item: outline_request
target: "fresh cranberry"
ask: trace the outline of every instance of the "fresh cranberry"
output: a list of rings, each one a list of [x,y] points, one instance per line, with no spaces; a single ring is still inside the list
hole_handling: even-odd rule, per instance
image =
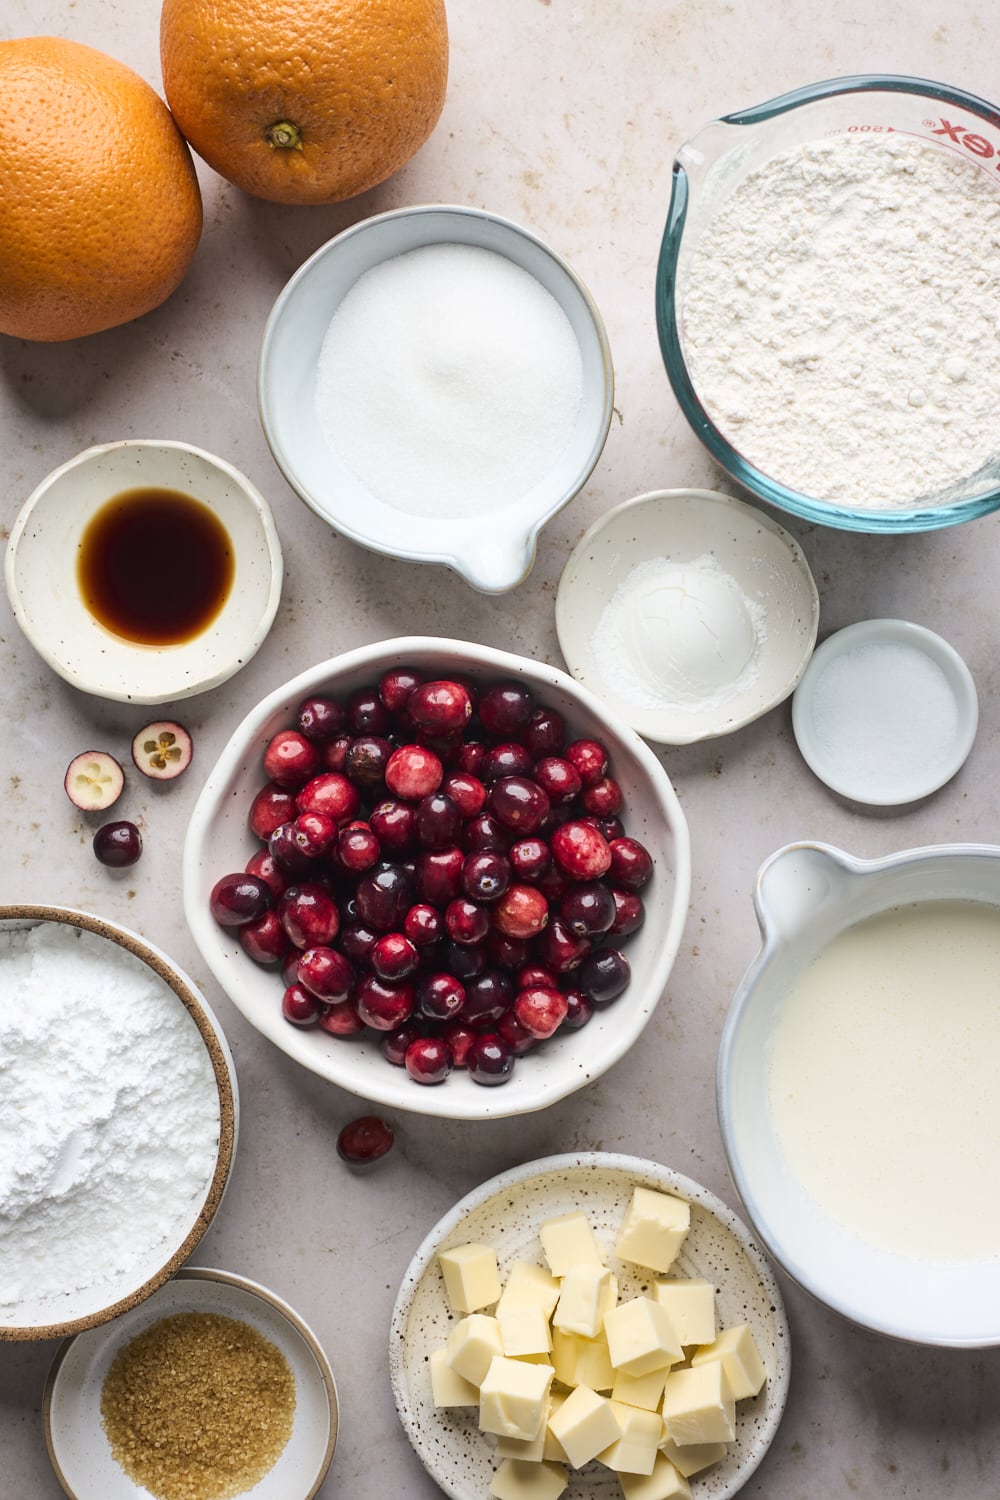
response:
[[[646,884],[652,875],[653,861],[647,849],[636,839],[629,837],[620,837],[610,841],[611,861],[608,874],[610,881],[616,886],[628,891],[636,891]]]
[[[539,987],[549,989],[558,988],[557,978],[553,972],[537,964],[529,964],[522,965],[516,976],[516,985],[518,991],[525,989]]]
[[[644,924],[645,910],[641,898],[633,892],[612,888],[612,895],[615,902],[616,914],[612,925],[609,929],[609,936],[618,937],[626,937],[638,930]]]
[[[472,901],[490,902],[499,899],[509,887],[511,868],[508,859],[498,852],[486,850],[468,854],[463,864],[462,883],[465,894]]]
[[[363,821],[355,821],[342,826],[338,832],[335,845],[337,863],[345,870],[354,873],[362,873],[377,863],[382,853],[381,844],[369,824]]]
[[[519,970],[528,960],[530,945],[528,940],[509,936],[492,927],[487,937],[485,948],[489,964],[511,971]]]
[[[573,1030],[581,1029],[593,1018],[593,1006],[590,1000],[579,989],[572,989],[564,992],[567,1005],[567,1013],[563,1023],[564,1027]]]
[[[365,1026],[352,1000],[328,1004],[321,1012],[318,1021],[319,1028],[331,1034],[342,1037],[354,1036],[364,1031]]]
[[[486,805],[487,789],[483,782],[477,777],[465,772],[453,771],[443,780],[440,790],[457,805],[463,822],[481,813]]]
[[[619,997],[629,983],[630,967],[626,958],[617,949],[603,948],[589,955],[584,961],[575,977],[577,986],[596,1006],[605,1005]]]
[[[357,787],[342,773],[325,771],[310,779],[298,792],[295,799],[296,810],[300,813],[313,812],[325,814],[339,824],[356,818],[361,800]]]
[[[515,1062],[514,1052],[509,1043],[500,1035],[490,1033],[475,1037],[467,1052],[467,1065],[470,1076],[476,1083],[485,1086],[495,1086],[505,1083],[513,1073]]]
[[[452,1055],[448,1044],[443,1038],[431,1037],[418,1037],[408,1047],[405,1055],[404,1064],[407,1072],[414,1081],[426,1085],[436,1085],[444,1082],[453,1067]]]
[[[444,943],[440,956],[442,966],[464,982],[481,974],[487,966],[486,950],[480,945],[464,946],[451,941]]]
[[[378,684],[378,696],[390,715],[397,716],[403,712],[411,694],[424,680],[421,674],[411,667],[388,669],[381,677]]]
[[[302,985],[319,999],[327,1003],[339,1003],[350,999],[355,986],[356,978],[354,969],[342,953],[329,946],[318,946],[306,950],[299,959],[297,966],[297,979]]]
[[[396,796],[407,801],[417,802],[438,790],[445,774],[441,759],[432,751],[417,744],[407,744],[394,750],[386,766],[385,773],[386,787]]]
[[[362,877],[358,883],[355,895],[359,917],[362,923],[380,933],[399,929],[412,901],[412,887],[409,879],[401,867],[393,864],[383,864]]]
[[[350,732],[355,736],[384,736],[390,728],[390,714],[377,694],[370,689],[364,687],[351,695],[346,706],[347,725]]]
[[[490,921],[489,912],[482,906],[463,897],[459,897],[448,904],[443,915],[447,933],[452,942],[464,946],[476,945],[484,940],[489,929]]]
[[[415,732],[417,745],[435,754],[445,768],[452,769],[462,745],[461,731],[450,734],[434,734],[427,730],[418,728]]]
[[[485,811],[470,819],[465,825],[462,836],[464,846],[467,851],[493,850],[506,853],[510,843],[510,835],[499,821],[492,813]]]
[[[433,733],[448,733],[464,729],[473,712],[470,695],[464,686],[452,680],[440,680],[421,684],[408,698],[406,706],[407,715],[414,724]]]
[[[570,886],[559,902],[559,916],[568,928],[578,936],[591,937],[599,936],[609,931],[614,922],[616,914],[616,904],[610,888],[601,882],[589,882]]]
[[[288,788],[281,787],[274,783],[268,783],[256,795],[252,801],[248,818],[248,823],[251,830],[262,842],[266,842],[272,832],[282,823],[293,819],[297,810],[294,795]]]
[[[568,1007],[565,997],[557,988],[532,987],[519,992],[514,1002],[513,1015],[526,1032],[542,1041],[555,1033],[566,1017]]]
[[[529,752],[522,746],[515,743],[504,743],[488,749],[482,765],[482,780],[489,784],[508,776],[530,776],[533,763]]]
[[[422,974],[415,984],[415,1007],[420,1015],[432,1020],[451,1020],[463,1009],[466,998],[465,986],[453,975],[443,972]]]
[[[513,982],[509,975],[497,969],[488,969],[468,979],[465,984],[465,1003],[462,1014],[463,1023],[473,1027],[495,1024],[513,1003],[515,992]]]
[[[570,885],[568,878],[554,863],[550,863],[549,868],[533,882],[546,897],[551,905],[557,905]]]
[[[257,850],[246,863],[245,872],[261,879],[267,884],[275,901],[283,894],[288,884],[288,876],[275,862],[267,848]]]
[[[316,1024],[323,1011],[323,1003],[297,982],[288,986],[283,993],[281,1007],[283,1017],[292,1024],[301,1027],[307,1027]]]
[[[272,736],[265,750],[263,760],[265,775],[280,787],[291,788],[301,787],[320,770],[320,759],[316,747],[298,731],[289,729],[279,731]]]
[[[390,932],[379,937],[372,950],[371,957],[371,964],[376,974],[384,980],[393,981],[405,978],[417,968],[418,954],[416,947],[405,935],[399,932]]]
[[[495,684],[487,688],[480,696],[478,708],[479,718],[488,732],[496,737],[518,738],[526,731],[535,710],[535,702],[530,692],[520,683],[509,681]]]
[[[416,838],[414,808],[394,799],[384,799],[375,806],[368,820],[372,830],[385,850],[395,853],[406,853],[415,846]]]
[[[538,944],[538,957],[541,964],[558,974],[564,974],[578,967],[592,950],[592,943],[589,938],[574,934],[559,917],[549,923]]]
[[[404,1065],[406,1051],[412,1041],[422,1034],[418,1026],[411,1022],[406,1022],[397,1028],[382,1035],[379,1041],[379,1047],[382,1054],[392,1065],[400,1067]]]
[[[456,771],[473,775],[481,779],[482,767],[488,752],[485,744],[477,740],[467,740],[460,746],[455,759],[455,767]]]
[[[354,1119],[343,1126],[337,1137],[336,1150],[343,1161],[356,1166],[369,1166],[385,1157],[395,1144],[392,1128],[378,1116],[369,1115]]]
[[[450,797],[438,792],[424,797],[417,807],[415,814],[415,828],[418,841],[425,849],[437,851],[451,848],[455,845],[462,829],[462,819],[458,806]]]
[[[326,888],[314,882],[302,882],[288,887],[279,900],[277,911],[285,932],[294,946],[303,950],[311,947],[329,945],[337,935],[340,927],[340,915],[335,901]]]
[[[408,981],[390,984],[373,974],[364,974],[357,982],[354,998],[358,1013],[364,1023],[376,1030],[383,1031],[394,1030],[408,1020],[413,1010],[414,989]]]
[[[304,737],[314,743],[324,743],[334,738],[343,730],[345,719],[344,711],[340,704],[333,698],[318,695],[306,698],[299,706],[297,713],[297,728]]]
[[[561,714],[554,710],[542,707],[535,710],[524,732],[524,744],[534,760],[547,756],[559,754],[565,741],[565,722]]]
[[[497,1023],[496,1030],[500,1037],[509,1045],[515,1056],[524,1055],[538,1045],[538,1038],[526,1029],[516,1017],[512,1009],[505,1012]]]
[[[327,852],[337,835],[337,825],[334,819],[322,812],[305,812],[299,814],[292,823],[291,839],[304,857],[311,861],[318,860]]]
[[[569,761],[561,757],[550,756],[542,758],[535,763],[532,774],[539,785],[554,803],[569,803],[581,792],[582,784],[579,774]]]
[[[238,927],[238,939],[244,950],[253,961],[264,967],[276,967],[281,964],[289,949],[289,941],[276,912],[269,910],[253,921]]]
[[[304,875],[310,870],[313,862],[309,855],[300,847],[295,835],[295,826],[293,820],[281,824],[273,830],[268,840],[267,848],[278,868],[293,877]]]
[[[403,925],[403,933],[417,948],[424,948],[441,940],[445,930],[442,916],[436,908],[426,903],[418,903],[411,907],[406,914]]]
[[[519,840],[510,847],[508,856],[512,870],[518,879],[532,883],[539,881],[552,866],[552,857],[548,844],[537,835]]]
[[[512,884],[493,909],[493,921],[497,929],[505,935],[516,938],[533,938],[543,931],[548,920],[548,902],[544,895],[535,887],[524,884]]]
[[[323,769],[333,772],[342,773],[346,764],[347,751],[353,737],[345,732],[337,735],[320,745],[320,752]]]
[[[623,803],[623,796],[619,783],[609,776],[605,776],[598,781],[584,787],[580,799],[582,804],[588,812],[602,819],[613,818],[621,810]]]
[[[449,903],[461,894],[461,880],[464,858],[462,850],[457,847],[440,851],[426,852],[419,855],[416,862],[415,885],[420,900],[443,910]]]
[[[354,784],[369,793],[384,786],[384,775],[393,748],[387,739],[374,735],[364,735],[352,739],[347,748],[344,765],[344,772]]]
[[[471,1047],[475,1034],[465,1025],[458,1023],[453,1023],[445,1028],[443,1036],[451,1051],[454,1067],[460,1069],[466,1067],[468,1053]]]
[[[238,927],[259,919],[271,906],[272,894],[268,885],[262,878],[243,872],[222,876],[212,889],[209,900],[211,913],[218,924],[225,927]]]
[[[525,776],[505,776],[491,786],[488,802],[489,809],[505,828],[521,836],[529,836],[536,833],[548,815],[550,808],[549,798],[541,786]]]
[[[550,844],[552,855],[558,866],[573,880],[586,881],[599,879],[608,871],[611,861],[611,852],[608,843],[597,830],[581,820],[573,820],[564,824],[553,832]]]
[[[378,934],[362,924],[356,922],[343,926],[339,939],[339,946],[344,955],[356,966],[369,969],[372,965],[372,955],[379,938]]]

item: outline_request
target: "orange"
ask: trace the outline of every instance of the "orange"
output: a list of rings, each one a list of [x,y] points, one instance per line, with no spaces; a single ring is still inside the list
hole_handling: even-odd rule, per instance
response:
[[[279,202],[303,204],[339,202],[377,185],[404,165],[429,136],[443,108],[448,68],[448,34],[443,0],[164,0],[161,17],[161,58],[165,96],[187,141],[222,176],[255,196]]]
[[[190,153],[164,102],[140,77],[115,59],[82,44],[50,36],[0,41],[0,332],[31,340],[54,341],[75,338],[126,322],[158,306],[177,287],[194,254],[202,226],[201,198]]]

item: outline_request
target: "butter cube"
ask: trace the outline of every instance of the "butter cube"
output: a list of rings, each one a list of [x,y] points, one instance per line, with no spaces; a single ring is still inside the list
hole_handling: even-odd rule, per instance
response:
[[[479,1425],[481,1430],[503,1436],[528,1441],[533,1440],[542,1428],[548,1412],[549,1390],[554,1373],[551,1366],[531,1364],[496,1355],[480,1385]]]
[[[602,1392],[610,1390],[614,1381],[615,1373],[611,1363],[607,1340],[602,1333],[597,1339],[591,1340],[553,1328],[553,1347],[551,1356],[557,1379],[563,1384],[570,1386],[585,1385]]]
[[[611,1361],[615,1369],[634,1375],[643,1375],[677,1362],[683,1357],[681,1345],[668,1314],[658,1302],[646,1297],[637,1297],[610,1310],[605,1318],[604,1328],[608,1343]]]
[[[447,1350],[443,1345],[431,1354],[429,1362],[433,1401],[436,1408],[477,1405],[479,1400],[479,1392],[477,1387],[453,1370],[447,1363]]]
[[[666,1458],[670,1460],[681,1475],[688,1478],[719,1462],[726,1456],[727,1448],[724,1443],[688,1444],[681,1447],[668,1438],[661,1442],[660,1449]]]
[[[651,1411],[658,1411],[669,1367],[664,1367],[644,1375],[632,1375],[622,1370],[616,1370],[611,1395],[613,1401]]]
[[[549,1404],[549,1411],[544,1430],[544,1440],[543,1459],[568,1464],[569,1460],[561,1444],[551,1430],[551,1419],[564,1403],[568,1396],[568,1392],[564,1392],[553,1389],[550,1393]]]
[[[700,1278],[656,1282],[655,1287],[656,1299],[667,1311],[683,1346],[711,1344],[716,1335],[715,1310],[715,1289],[711,1282]]]
[[[447,1362],[452,1370],[478,1387],[485,1376],[494,1357],[504,1353],[498,1321],[494,1318],[480,1313],[474,1313],[461,1320],[452,1331],[447,1342]]]
[[[611,1403],[622,1434],[607,1448],[597,1454],[598,1461],[608,1467],[620,1472],[648,1475],[653,1472],[663,1425],[659,1414],[618,1403],[612,1399]]]
[[[579,1469],[620,1437],[620,1427],[611,1402],[588,1387],[581,1385],[576,1387],[549,1420],[550,1430],[565,1451],[570,1464]]]
[[[498,1462],[508,1458],[531,1463],[540,1463],[545,1455],[545,1443],[547,1432],[547,1424],[544,1420],[534,1439],[524,1440],[502,1436],[498,1436],[493,1452],[494,1460]]]
[[[550,1318],[558,1300],[560,1287],[556,1278],[543,1268],[528,1262],[516,1261],[511,1268],[496,1308],[497,1316],[501,1312],[527,1306],[540,1306],[546,1318]]]
[[[662,1453],[658,1453],[651,1475],[620,1473],[619,1480],[625,1500],[691,1500],[691,1488],[687,1481]]]
[[[443,1275],[447,1299],[453,1311],[465,1314],[477,1311],[497,1301],[502,1291],[496,1257],[492,1248],[486,1244],[470,1243],[438,1253],[438,1262]]]
[[[679,1445],[698,1444],[733,1441],[735,1433],[735,1402],[721,1360],[712,1359],[699,1366],[671,1372],[666,1380],[662,1410],[667,1436]]]
[[[735,1400],[741,1400],[757,1395],[766,1380],[766,1372],[750,1330],[746,1325],[739,1325],[721,1332],[715,1340],[700,1347],[692,1357],[692,1368],[714,1359],[721,1360]]]
[[[563,1277],[559,1301],[552,1316],[553,1327],[591,1339],[596,1338],[602,1330],[605,1314],[616,1306],[618,1293],[617,1278],[607,1267],[587,1263],[570,1267]]]
[[[498,1305],[496,1315],[506,1357],[546,1355],[551,1350],[552,1342],[549,1321],[540,1305],[536,1304],[519,1307],[505,1308]]]
[[[605,1263],[605,1256],[583,1211],[576,1211],[545,1221],[540,1225],[539,1234],[546,1259],[553,1277],[563,1277],[572,1266],[588,1263],[601,1266]]]
[[[621,1258],[662,1273],[670,1270],[690,1227],[690,1207],[686,1202],[673,1196],[637,1186],[622,1225],[615,1248]]]
[[[564,1491],[568,1482],[565,1468],[560,1465],[548,1462],[534,1463],[507,1458],[494,1474],[489,1493],[499,1500],[556,1500]]]

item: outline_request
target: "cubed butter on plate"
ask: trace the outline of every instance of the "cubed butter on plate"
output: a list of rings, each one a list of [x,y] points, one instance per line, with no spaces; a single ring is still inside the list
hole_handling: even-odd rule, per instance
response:
[[[505,1355],[511,1357],[545,1355],[551,1350],[552,1340],[549,1322],[540,1304],[535,1303],[513,1308],[498,1306],[496,1313]]]
[[[525,1261],[515,1261],[511,1268],[497,1304],[496,1313],[526,1306],[540,1306],[546,1318],[550,1318],[559,1298],[560,1288],[557,1279],[543,1268]]]
[[[721,1360],[710,1360],[699,1366],[673,1371],[668,1375],[664,1392],[662,1414],[667,1436],[679,1445],[730,1442],[735,1436],[735,1401]]]
[[[557,1379],[563,1384],[570,1386],[585,1385],[602,1392],[611,1390],[615,1377],[606,1338],[603,1333],[592,1341],[556,1328],[552,1332],[553,1347],[551,1356]]]
[[[749,1328],[744,1324],[725,1329],[714,1341],[701,1346],[692,1357],[692,1368],[713,1360],[721,1360],[735,1400],[747,1399],[758,1394],[766,1379],[766,1371]]]
[[[550,1365],[537,1365],[497,1355],[493,1359],[480,1385],[479,1402],[479,1425],[481,1430],[502,1436],[527,1441],[534,1439],[543,1427],[548,1413],[550,1387],[554,1372]]]
[[[541,1462],[545,1455],[545,1445],[547,1433],[547,1424],[544,1420],[534,1439],[524,1440],[502,1436],[498,1436],[493,1452],[495,1462],[499,1463],[502,1459],[509,1458],[535,1463]]]
[[[668,1314],[660,1304],[650,1298],[639,1296],[618,1306],[607,1313],[604,1324],[612,1366],[636,1377],[674,1364],[684,1356],[681,1345]]]
[[[504,1354],[498,1320],[485,1314],[475,1313],[462,1319],[451,1332],[446,1346],[447,1362],[452,1370],[478,1387],[484,1378],[494,1357]]]
[[[478,1387],[462,1377],[448,1365],[446,1348],[442,1346],[431,1353],[429,1364],[433,1400],[436,1408],[477,1405],[479,1401],[479,1392]]]
[[[616,1471],[647,1475],[653,1472],[662,1430],[662,1423],[658,1413],[642,1410],[612,1400],[611,1404],[621,1430],[619,1438],[596,1456],[599,1462]]]
[[[563,1276],[559,1300],[552,1316],[552,1327],[593,1340],[601,1333],[606,1314],[616,1305],[618,1293],[617,1277],[604,1266],[586,1263],[571,1266]]]
[[[447,1299],[453,1311],[464,1314],[478,1311],[496,1302],[502,1293],[496,1255],[491,1246],[478,1243],[469,1243],[439,1252],[438,1261],[443,1276]]]
[[[624,1218],[615,1248],[621,1258],[661,1273],[670,1269],[690,1228],[690,1208],[687,1202],[671,1195],[636,1186],[630,1206]]]
[[[588,1263],[600,1266],[605,1265],[605,1255],[584,1212],[576,1211],[544,1221],[539,1228],[539,1234],[545,1256],[553,1276],[562,1278],[572,1266]]]
[[[587,1386],[580,1385],[576,1387],[549,1420],[550,1431],[563,1448],[571,1465],[579,1469],[620,1437],[620,1427],[611,1402]]]
[[[669,1367],[664,1367],[644,1375],[632,1375],[622,1370],[615,1371],[614,1380],[611,1395],[613,1401],[651,1411],[658,1411]]]
[[[561,1465],[549,1462],[536,1463],[509,1458],[504,1460],[494,1474],[489,1493],[499,1500],[557,1500],[566,1488],[568,1480],[565,1468]]]
[[[684,1477],[688,1478],[719,1462],[725,1457],[728,1450],[724,1443],[689,1444],[680,1446],[668,1438],[661,1442],[660,1449],[664,1456],[669,1459]]]
[[[691,1500],[691,1488],[687,1481],[662,1453],[658,1453],[652,1473],[648,1475],[620,1473],[619,1479],[625,1500]]]
[[[672,1280],[656,1282],[655,1289],[657,1300],[668,1312],[682,1345],[686,1346],[711,1344],[716,1337],[715,1309],[715,1288],[711,1282],[698,1277],[686,1280]]]

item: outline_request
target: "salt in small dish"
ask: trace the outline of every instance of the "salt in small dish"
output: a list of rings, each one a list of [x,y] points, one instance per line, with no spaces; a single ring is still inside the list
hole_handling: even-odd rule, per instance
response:
[[[978,699],[974,681],[964,660],[942,637],[922,626],[904,620],[876,619],[855,623],[828,637],[817,649],[793,697],[792,724],[799,751],[815,775],[834,791],[853,801],[873,806],[901,806],[927,796],[946,784],[960,770],[972,748],[978,725]]]
[[[656,743],[679,745],[730,733],[775,707],[791,693],[809,661],[818,630],[819,606],[816,586],[803,551],[789,533],[756,507],[721,493],[698,490],[653,491],[625,502],[600,518],[576,545],[563,571],[556,599],[556,625],[561,649],[573,675],[599,695],[638,732]]]
[[[46,1382],[42,1412],[46,1443],[56,1476],[70,1500],[143,1500],[149,1492],[130,1478],[115,1459],[101,1420],[101,1390],[114,1357],[125,1345],[162,1318],[185,1313],[213,1313],[249,1324],[280,1350],[295,1378],[295,1407],[291,1437],[269,1472],[252,1487],[256,1500],[309,1500],[319,1489],[332,1461],[338,1433],[339,1405],[333,1370],[315,1334],[288,1304],[258,1283],[225,1271],[198,1267],[183,1269],[144,1304],[111,1324],[68,1339],[57,1352]]]
[[[80,691],[112,700],[151,704],[183,699],[221,684],[252,659],[268,634],[280,601],[283,553],[269,505],[247,478],[225,460],[183,442],[164,440],[127,440],[91,447],[55,469],[33,490],[14,523],[5,557],[6,586],[14,617],[30,643],[53,670]],[[139,489],[171,491],[200,503],[221,523],[232,557],[232,578],[217,611],[197,634],[168,644],[146,644],[108,629],[87,606],[77,571],[86,528],[109,501]]]
[[[548,1218],[583,1209],[601,1244],[610,1252],[636,1186],[678,1196],[691,1204],[691,1227],[671,1275],[706,1278],[714,1284],[720,1325],[748,1324],[766,1369],[766,1384],[756,1398],[737,1404],[736,1437],[722,1461],[696,1476],[697,1494],[705,1500],[729,1500],[745,1483],[762,1460],[778,1428],[787,1398],[790,1375],[790,1335],[781,1294],[767,1259],[739,1218],[709,1191],[683,1175],[652,1161],[618,1153],[566,1154],[532,1161],[496,1176],[467,1194],[430,1230],[407,1268],[393,1311],[389,1346],[390,1376],[399,1417],[415,1452],[433,1479],[452,1500],[481,1500],[489,1494],[495,1459],[487,1437],[478,1431],[476,1408],[434,1408],[427,1360],[454,1328],[457,1317],[449,1310],[437,1261],[438,1251],[470,1242],[489,1244],[496,1252],[502,1279],[515,1259],[542,1263],[537,1227]],[[563,1500],[614,1500],[622,1494],[616,1473],[598,1463],[570,1472]],[[642,1294],[652,1274],[609,1253],[609,1264],[618,1277],[620,1301]]]

